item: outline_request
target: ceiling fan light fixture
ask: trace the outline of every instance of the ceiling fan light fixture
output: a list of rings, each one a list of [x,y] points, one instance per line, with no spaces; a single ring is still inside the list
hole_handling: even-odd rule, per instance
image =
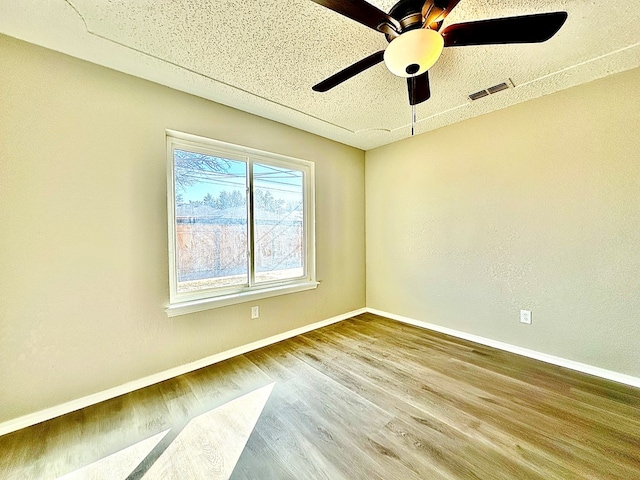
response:
[[[444,38],[437,32],[427,28],[421,28],[407,31],[391,41],[384,53],[384,60],[387,67],[394,75],[406,78],[420,75],[427,71],[437,61],[441,54],[444,46]]]

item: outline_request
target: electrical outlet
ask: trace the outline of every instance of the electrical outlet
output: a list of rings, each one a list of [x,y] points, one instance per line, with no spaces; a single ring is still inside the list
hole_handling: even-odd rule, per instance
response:
[[[254,319],[258,319],[260,315],[259,308],[259,306],[252,306],[251,309],[251,318]]]
[[[520,321],[521,323],[530,324],[532,323],[532,320],[531,311],[525,310],[521,310],[520,313]]]

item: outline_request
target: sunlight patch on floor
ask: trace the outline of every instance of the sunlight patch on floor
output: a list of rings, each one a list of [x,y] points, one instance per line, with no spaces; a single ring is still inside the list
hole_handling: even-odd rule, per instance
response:
[[[165,442],[171,442],[154,462],[152,453],[172,429],[166,430],[75,471],[58,478],[58,480],[115,479],[125,479],[142,466],[144,479],[152,480],[185,479],[229,479],[262,412],[276,383],[271,383],[226,403],[212,410],[191,419],[172,442],[168,436]],[[144,473],[145,462],[153,463]]]
[[[82,468],[58,478],[58,480],[77,480],[100,479],[112,478],[113,479],[125,479],[148,455],[153,449],[166,435],[170,430],[170,428],[151,437],[141,441],[101,459]]]
[[[273,389],[274,382],[227,403],[213,410],[192,419],[145,475],[143,479],[229,479]]]

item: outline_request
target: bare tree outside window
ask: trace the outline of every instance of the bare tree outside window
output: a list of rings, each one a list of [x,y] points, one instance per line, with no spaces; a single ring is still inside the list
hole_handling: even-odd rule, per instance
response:
[[[249,181],[249,162],[189,151],[185,149],[174,149],[174,179],[177,293],[247,286],[304,277],[305,271],[304,198],[304,175],[301,170],[253,162],[253,178]],[[253,186],[253,196],[249,196],[249,185]],[[249,198],[253,198],[253,205],[248,205]]]
[[[254,198],[255,282],[261,282],[289,278],[301,277],[304,273],[303,200],[303,172],[254,163],[253,170],[254,178]]]
[[[242,285],[249,285],[247,257],[248,217],[246,205],[247,163],[181,150],[174,150],[174,169],[176,197],[183,199],[176,202],[176,246],[178,291],[182,292]]]

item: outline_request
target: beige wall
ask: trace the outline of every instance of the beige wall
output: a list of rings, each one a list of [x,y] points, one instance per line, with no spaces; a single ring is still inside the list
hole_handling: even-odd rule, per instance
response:
[[[269,336],[357,309],[365,306],[364,233],[364,152],[326,139],[0,35],[0,422],[128,382]],[[321,284],[318,289],[169,319],[163,310],[168,302],[168,276],[165,131],[169,128],[316,162],[317,270]],[[261,320],[250,321],[250,305],[261,305]]]
[[[522,104],[371,151],[366,153],[367,306],[634,376],[640,376],[640,94],[640,68]],[[532,309],[533,325],[519,323],[519,309]]]
[[[266,337],[365,306],[365,155],[360,150],[0,35],[0,422],[88,395]],[[640,377],[640,138],[637,131],[640,124],[640,70],[636,69],[366,153],[367,269],[367,306]],[[261,321],[249,321],[252,302],[169,319],[163,311],[168,301],[165,128],[179,130],[317,162],[317,265],[320,288],[261,301]],[[533,310],[533,326],[518,324],[519,309]]]

